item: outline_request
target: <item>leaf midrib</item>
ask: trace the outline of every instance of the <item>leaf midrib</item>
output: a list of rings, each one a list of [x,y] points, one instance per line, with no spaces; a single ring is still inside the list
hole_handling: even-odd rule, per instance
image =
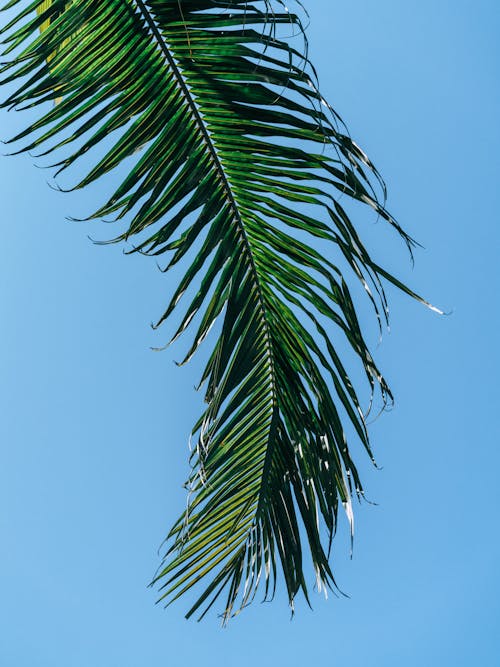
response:
[[[191,112],[209,152],[216,173],[233,213],[243,243],[257,293],[265,335],[267,356],[270,370],[270,380],[269,385],[272,399],[270,432],[276,427],[276,415],[278,407],[272,338],[268,318],[265,298],[262,289],[253,251],[232,188],[209,131],[176,61],[143,0],[131,0],[136,2],[138,8],[156,40],[163,55],[167,61]],[[269,472],[271,456],[268,445],[262,471],[262,481]],[[257,515],[262,506],[262,488],[258,506]]]

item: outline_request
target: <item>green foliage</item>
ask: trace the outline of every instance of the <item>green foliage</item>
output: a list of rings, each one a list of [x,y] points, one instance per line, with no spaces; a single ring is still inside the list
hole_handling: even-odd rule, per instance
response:
[[[283,573],[291,606],[300,589],[308,596],[303,567],[303,542],[307,541],[318,585],[335,586],[328,556],[340,502],[352,518],[351,495],[364,493],[345,435],[352,430],[372,457],[364,414],[334,342],[343,339],[360,361],[372,390],[378,387],[384,402],[392,396],[364,341],[346,280],[360,280],[380,322],[387,315],[383,279],[416,296],[372,260],[338,197],[364,202],[399,233],[409,248],[413,243],[385,208],[383,184],[372,163],[342,129],[338,117],[320,95],[309,59],[280,35],[303,32],[300,16],[287,10],[281,1],[203,0],[57,0],[27,4],[13,0],[4,9],[20,6],[19,14],[3,28],[2,84],[18,83],[2,107],[22,109],[40,106],[40,118],[14,138],[22,150],[57,155],[56,176],[87,154],[101,156],[74,188],[83,188],[126,161],[129,171],[108,199],[89,217],[123,219],[128,227],[114,241],[138,237],[133,251],[170,258],[165,270],[183,260],[185,271],[158,326],[188,298],[172,341],[197,322],[185,362],[193,356],[217,320],[220,329],[201,379],[207,406],[193,430],[195,443],[187,509],[171,530],[165,563],[155,580],[161,585],[162,599],[172,601],[203,579],[206,587],[188,613],[207,610],[223,590],[227,595],[223,613],[225,619],[252,600],[263,578],[266,597],[273,594],[279,570]],[[317,242],[328,243],[331,249],[326,257]],[[334,257],[346,267],[344,276]]]

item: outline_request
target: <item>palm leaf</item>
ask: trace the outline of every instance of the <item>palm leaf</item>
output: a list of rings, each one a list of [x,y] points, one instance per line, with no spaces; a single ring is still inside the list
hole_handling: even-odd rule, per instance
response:
[[[133,252],[170,257],[166,270],[182,261],[186,269],[158,325],[178,310],[181,319],[173,340],[197,323],[185,361],[192,357],[217,321],[218,333],[201,378],[207,406],[193,430],[195,440],[188,506],[171,531],[165,562],[155,579],[161,586],[161,598],[171,602],[203,580],[206,585],[187,615],[208,609],[225,590],[224,619],[252,600],[263,578],[266,596],[272,595],[281,570],[291,606],[300,589],[308,597],[303,562],[304,542],[308,545],[318,586],[336,586],[328,558],[340,502],[352,518],[351,496],[364,493],[345,435],[352,431],[373,459],[360,401],[337,350],[342,339],[360,362],[372,390],[378,387],[384,402],[392,396],[364,341],[347,281],[360,280],[380,322],[388,314],[383,280],[422,300],[371,259],[338,196],[365,203],[400,234],[409,249],[414,244],[385,208],[383,184],[372,163],[342,128],[337,116],[321,97],[307,55],[291,46],[283,33],[302,33],[301,18],[278,1],[206,0],[56,0],[26,4],[13,0],[3,9],[23,8],[2,30],[5,61],[1,69],[4,84],[18,81],[18,87],[2,105],[7,108],[41,108],[40,118],[13,139],[23,150],[58,156],[53,166],[60,175],[89,152],[100,157],[73,189],[84,188],[126,161],[128,172],[113,193],[88,218],[113,217],[127,226],[113,241],[137,238]],[[319,242],[329,244],[329,252],[320,251]],[[42,105],[61,97],[59,105]]]

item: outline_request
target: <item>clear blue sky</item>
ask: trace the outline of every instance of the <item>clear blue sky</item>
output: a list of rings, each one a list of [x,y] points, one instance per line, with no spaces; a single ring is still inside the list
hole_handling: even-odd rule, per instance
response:
[[[64,196],[47,188],[48,173],[34,168],[29,157],[0,159],[2,238],[0,246],[0,431],[1,453],[0,478],[0,664],[11,667],[143,667],[151,665],[254,666],[349,665],[353,667],[495,667],[500,661],[500,540],[498,536],[500,447],[498,420],[498,303],[500,103],[498,80],[500,13],[497,0],[355,0],[306,2],[311,16],[309,38],[323,93],[345,118],[354,137],[374,160],[388,182],[390,210],[427,249],[418,251],[413,271],[403,251],[374,223],[370,233],[383,261],[435,303],[454,313],[442,318],[391,291],[392,329],[375,353],[396,394],[396,408],[372,424],[372,437],[381,472],[362,465],[368,495],[379,504],[357,507],[354,558],[350,560],[346,532],[341,530],[333,559],[338,581],[350,599],[314,597],[314,613],[300,602],[293,622],[282,594],[270,605],[255,604],[223,630],[214,614],[200,624],[183,620],[184,603],[163,610],[146,584],[159,563],[156,550],[185,501],[181,484],[187,473],[187,433],[201,406],[193,389],[200,367],[175,368],[176,348],[157,355],[148,349],[167,340],[167,329],[155,333],[148,327],[167,300],[166,280],[149,259],[123,256],[119,247],[95,247],[85,235],[105,236],[104,229],[65,222],[64,216],[84,213],[94,192]],[[17,114],[0,114],[1,136],[6,139],[22,121]]]

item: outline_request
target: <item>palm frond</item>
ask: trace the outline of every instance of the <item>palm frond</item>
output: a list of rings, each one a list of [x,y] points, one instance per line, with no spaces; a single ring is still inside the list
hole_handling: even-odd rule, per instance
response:
[[[208,609],[223,591],[227,594],[223,612],[225,619],[252,600],[263,578],[266,596],[272,595],[281,570],[291,605],[300,589],[308,596],[303,564],[304,541],[308,544],[318,585],[336,586],[327,555],[342,503],[351,517],[351,496],[364,492],[345,437],[351,429],[373,459],[361,404],[337,350],[341,338],[360,361],[372,390],[378,387],[384,402],[392,396],[364,341],[348,285],[350,279],[360,280],[380,322],[388,315],[383,281],[391,282],[415,298],[420,298],[372,260],[338,196],[365,203],[399,233],[410,250],[413,242],[384,207],[384,186],[373,164],[347,134],[337,116],[321,96],[305,49],[295,49],[283,33],[303,34],[301,17],[277,0],[56,0],[26,4],[13,0],[4,9],[23,7],[1,32],[4,46],[3,85],[18,81],[18,88],[2,103],[5,108],[41,108],[40,118],[12,139],[23,150],[56,156],[55,175],[65,172],[88,153],[101,155],[73,189],[84,188],[128,160],[129,170],[117,188],[89,218],[109,217],[126,222],[126,230],[113,241],[125,241],[137,235],[134,251],[156,256],[170,255],[167,269],[183,261],[186,269],[158,325],[176,311],[182,312],[173,340],[198,322],[185,362],[196,352],[216,321],[220,330],[201,378],[207,406],[193,430],[195,441],[188,507],[171,530],[165,564],[154,580],[161,585],[161,598],[171,602],[203,579],[206,586],[187,615]],[[329,256],[319,250],[318,242],[330,244]],[[60,98],[59,105],[43,105]]]

